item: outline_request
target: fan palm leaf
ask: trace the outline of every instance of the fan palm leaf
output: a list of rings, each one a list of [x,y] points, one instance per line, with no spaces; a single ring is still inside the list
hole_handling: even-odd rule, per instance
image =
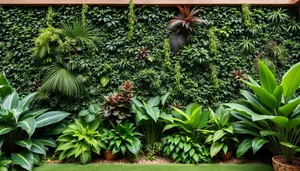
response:
[[[85,86],[84,86],[80,75],[76,75],[74,74],[70,71],[60,66],[56,65],[46,66],[46,71],[45,80],[42,86],[41,87],[41,91],[46,92],[59,92],[65,95],[70,96],[78,96],[82,94],[86,91]]]
[[[62,34],[68,38],[69,38],[76,41],[77,42],[81,43],[81,45],[96,48],[96,46],[94,42],[97,40],[96,33],[95,29],[89,24],[86,24],[81,21],[77,19],[76,19],[72,22],[63,22],[61,25]]]

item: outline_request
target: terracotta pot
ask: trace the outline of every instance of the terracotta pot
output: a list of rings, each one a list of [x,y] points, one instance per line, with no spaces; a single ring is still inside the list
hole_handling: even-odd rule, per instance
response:
[[[221,158],[223,161],[227,161],[231,159],[232,157],[232,153],[234,152],[231,151],[226,153],[226,155],[222,150],[220,153]]]
[[[116,152],[116,154],[112,154],[112,151],[106,150],[104,152],[104,156],[106,160],[115,160],[117,157],[118,156]]]
[[[282,156],[274,156],[272,159],[273,167],[274,171],[300,171],[300,159],[296,158],[293,159],[293,161],[294,165],[290,165],[286,163],[286,157]]]

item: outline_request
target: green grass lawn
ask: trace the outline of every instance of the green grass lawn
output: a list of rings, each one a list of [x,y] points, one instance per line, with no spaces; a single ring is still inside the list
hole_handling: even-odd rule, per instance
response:
[[[72,164],[43,164],[43,165],[34,169],[34,171],[272,171],[273,169],[269,165],[263,164],[205,164],[193,165],[173,164],[158,165],[150,164],[152,165],[138,164],[90,164],[86,165]]]

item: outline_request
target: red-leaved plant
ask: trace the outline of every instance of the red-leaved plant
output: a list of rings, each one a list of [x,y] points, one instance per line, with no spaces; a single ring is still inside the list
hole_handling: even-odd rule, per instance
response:
[[[190,12],[190,8],[186,6],[182,7],[178,6],[180,13],[179,15],[172,18],[168,23],[168,27],[173,30],[170,36],[170,43],[172,50],[176,53],[179,49],[181,47],[185,44],[187,39],[189,35],[196,32],[195,27],[195,23],[199,23],[207,25],[209,23],[208,22],[195,16],[200,10],[196,7],[191,10]]]

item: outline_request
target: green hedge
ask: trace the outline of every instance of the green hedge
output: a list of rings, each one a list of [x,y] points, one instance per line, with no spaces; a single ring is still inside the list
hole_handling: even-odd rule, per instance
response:
[[[215,106],[222,102],[226,102],[239,98],[239,89],[243,86],[232,75],[232,70],[238,70],[245,74],[257,76],[256,57],[268,56],[276,66],[278,79],[292,64],[300,61],[299,53],[300,47],[299,41],[298,14],[297,8],[290,8],[285,11],[290,17],[289,21],[278,22],[269,18],[270,13],[279,8],[254,7],[250,9],[252,15],[247,15],[247,9],[243,12],[241,7],[201,7],[201,11],[197,16],[208,21],[210,25],[205,27],[197,24],[197,34],[191,37],[188,45],[175,55],[168,53],[168,45],[165,40],[169,35],[170,31],[167,27],[167,21],[179,12],[174,8],[146,7],[138,7],[134,8],[135,16],[133,38],[129,42],[127,35],[129,30],[128,17],[128,8],[120,7],[102,7],[94,6],[88,8],[86,15],[87,21],[93,24],[98,29],[99,39],[97,43],[98,51],[75,58],[75,63],[86,67],[86,76],[89,80],[86,86],[89,92],[81,97],[64,97],[58,94],[51,94],[50,101],[45,101],[41,104],[51,108],[57,108],[69,111],[77,111],[90,103],[98,103],[103,101],[103,95],[115,91],[125,81],[132,81],[137,88],[137,94],[142,98],[164,93],[173,89],[172,102],[184,105],[192,101],[197,101],[206,106]],[[14,87],[26,94],[35,90],[35,79],[42,82],[43,74],[40,67],[43,65],[33,57],[30,49],[34,46],[34,38],[38,36],[40,29],[48,27],[46,18],[48,7],[11,7],[5,6],[0,9],[0,70],[4,71]],[[76,17],[81,17],[82,6],[65,6],[63,7],[53,7],[54,14],[51,21],[54,26],[59,26],[61,21],[70,21]],[[273,40],[277,42],[281,54],[280,58],[268,54],[267,42],[272,43]],[[140,47],[146,47],[150,50],[148,59],[137,59],[136,54]],[[101,87],[100,80],[101,76],[107,76],[111,79],[106,87]],[[241,42],[248,43],[249,48],[244,49],[240,46]],[[217,47],[217,53],[212,51]],[[289,26],[295,26],[294,30]],[[212,25],[214,29],[209,30]],[[211,42],[215,38],[216,42]],[[286,56],[286,60],[282,59]]]

